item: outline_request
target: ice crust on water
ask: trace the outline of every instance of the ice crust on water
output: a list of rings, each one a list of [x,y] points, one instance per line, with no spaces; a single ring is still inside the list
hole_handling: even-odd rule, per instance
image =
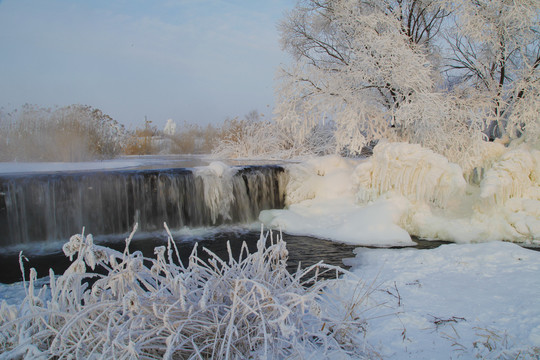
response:
[[[259,219],[269,227],[279,228],[286,232],[315,236],[352,244],[377,246],[412,245],[409,234],[430,239],[439,239],[460,242],[477,242],[499,240],[532,243],[540,243],[540,152],[522,145],[501,150],[500,144],[487,145],[486,149],[493,148],[493,152],[486,151],[485,168],[476,170],[482,177],[478,183],[467,182],[462,169],[442,156],[420,146],[406,143],[381,143],[375,147],[373,156],[365,159],[346,159],[336,156],[319,157],[300,164],[289,165],[290,180],[288,184],[286,198],[287,208],[282,210],[270,210],[261,212]]]

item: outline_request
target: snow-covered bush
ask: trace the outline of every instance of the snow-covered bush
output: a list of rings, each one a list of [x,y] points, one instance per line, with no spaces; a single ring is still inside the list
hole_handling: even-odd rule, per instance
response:
[[[144,258],[140,252],[129,253],[129,245],[132,234],[126,241],[126,250],[122,253],[93,244],[92,236],[74,235],[64,247],[65,254],[76,259],[62,276],[50,275],[50,286],[34,292],[35,272],[31,272],[25,300],[20,305],[9,305],[3,302],[0,311],[0,359],[29,358],[144,358],[148,359],[165,358],[301,358],[313,356],[323,358],[358,358],[362,356],[364,323],[361,302],[367,294],[351,299],[333,299],[329,290],[338,280],[319,280],[320,271],[333,271],[338,275],[346,271],[320,263],[292,274],[286,270],[287,250],[281,236],[275,240],[261,233],[256,252],[250,253],[244,243],[237,261],[229,248],[229,260],[223,260],[208,250],[209,260],[202,261],[195,246],[187,265],[182,264],[170,232],[167,246],[156,247],[156,259]],[[362,286],[356,277],[347,288]],[[338,301],[345,301],[347,306],[335,306]],[[88,273],[88,268],[102,270]]]
[[[474,168],[481,167],[485,156],[484,150],[487,137],[482,131],[486,128],[485,115],[491,105],[488,100],[477,97],[474,105],[468,100],[442,93],[423,93],[412,96],[412,101],[403,104],[396,113],[396,117],[401,125],[399,136],[407,142],[420,145],[446,157],[449,161],[459,164],[466,175],[470,174]]]
[[[287,129],[272,121],[262,121],[234,120],[224,125],[222,138],[212,152],[215,157],[224,158],[281,159],[290,159],[290,158],[316,154],[323,155],[336,150],[332,146],[332,136],[327,127],[322,126],[314,128],[300,140],[292,138],[292,133]]]

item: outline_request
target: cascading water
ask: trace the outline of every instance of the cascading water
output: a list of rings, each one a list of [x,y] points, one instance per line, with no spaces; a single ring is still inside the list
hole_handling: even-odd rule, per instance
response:
[[[284,192],[286,177],[281,166],[251,166],[216,169],[211,167],[192,169],[133,170],[0,176],[0,246],[42,241],[65,240],[85,227],[87,232],[97,235],[120,234],[130,231],[134,223],[138,222],[140,231],[153,231],[162,229],[165,221],[171,228],[208,226],[256,221],[260,210],[284,207]]]

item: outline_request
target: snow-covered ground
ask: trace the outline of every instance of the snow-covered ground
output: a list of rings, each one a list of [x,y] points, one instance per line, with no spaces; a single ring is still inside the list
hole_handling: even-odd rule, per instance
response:
[[[352,272],[373,284],[374,290],[370,304],[383,304],[365,314],[370,319],[366,334],[366,340],[371,348],[384,359],[469,359],[473,358],[502,359],[538,359],[540,355],[540,308],[537,301],[540,297],[540,253],[511,243],[491,242],[478,244],[452,244],[429,250],[403,249],[374,249],[358,248],[354,259],[346,260],[347,265],[353,265]]]

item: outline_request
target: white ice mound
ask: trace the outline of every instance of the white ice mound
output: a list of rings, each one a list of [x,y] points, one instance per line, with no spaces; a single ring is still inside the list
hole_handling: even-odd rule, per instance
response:
[[[505,240],[532,242],[540,241],[540,151],[528,149],[525,145],[509,150],[499,158],[486,173],[480,184],[480,195],[475,207],[475,219],[482,219],[485,223],[489,220],[498,222],[498,226],[505,225],[501,238]]]
[[[216,162],[211,162],[206,168],[210,171],[214,173],[216,176],[221,177],[229,170],[232,169],[228,165],[224,163],[219,161],[214,161]]]
[[[307,162],[290,166],[286,198],[287,209],[261,212],[260,219],[268,226],[299,235],[310,235],[354,244],[387,246],[411,244],[409,234],[429,239],[439,239],[460,242],[481,242],[499,240],[532,243],[540,243],[540,151],[528,149],[524,146],[507,148],[498,145],[484,147],[495,151],[485,153],[486,157],[481,163],[485,166],[476,174],[483,177],[467,183],[460,166],[450,162],[444,157],[420,146],[406,143],[380,143],[375,147],[373,156],[366,159],[345,159],[334,156],[313,159]]]
[[[327,199],[353,195],[353,186],[351,174],[358,162],[350,159],[346,159],[336,155],[331,155],[312,159],[300,164],[295,164],[288,167],[289,179],[287,186],[286,201],[287,205],[295,204],[308,199],[321,198]]]
[[[318,199],[306,200],[282,210],[266,210],[261,212],[259,219],[270,228],[280,229],[290,234],[316,237],[354,245],[386,247],[393,246],[408,246],[415,245],[407,231],[398,225],[408,209],[408,199],[402,198],[382,199],[369,206],[358,206],[348,198]]]
[[[540,200],[540,151],[534,150],[530,150],[524,147],[520,147],[511,150],[502,155],[500,159],[486,173],[480,184],[481,190],[480,197],[483,199],[492,199],[498,204],[503,204],[511,198],[523,198],[525,197]]]
[[[282,230],[291,234],[312,236],[351,244],[377,246],[392,246],[396,245],[407,246],[414,245],[408,233],[400,225],[403,217],[407,214],[409,203],[406,198],[402,197],[377,201],[370,206],[356,204],[355,195],[356,191],[352,175],[358,164],[367,160],[345,159],[335,155],[312,159],[300,164],[295,164],[288,167],[289,175],[286,197],[287,209],[262,211],[259,218],[267,227]]]
[[[371,201],[388,192],[393,192],[416,202],[430,202],[443,208],[447,206],[450,200],[463,195],[466,185],[461,168],[456,164],[451,163],[443,156],[416,144],[400,143],[382,143],[375,146],[372,158],[357,167],[354,174],[354,180],[358,190],[357,197],[359,202],[364,203]]]

